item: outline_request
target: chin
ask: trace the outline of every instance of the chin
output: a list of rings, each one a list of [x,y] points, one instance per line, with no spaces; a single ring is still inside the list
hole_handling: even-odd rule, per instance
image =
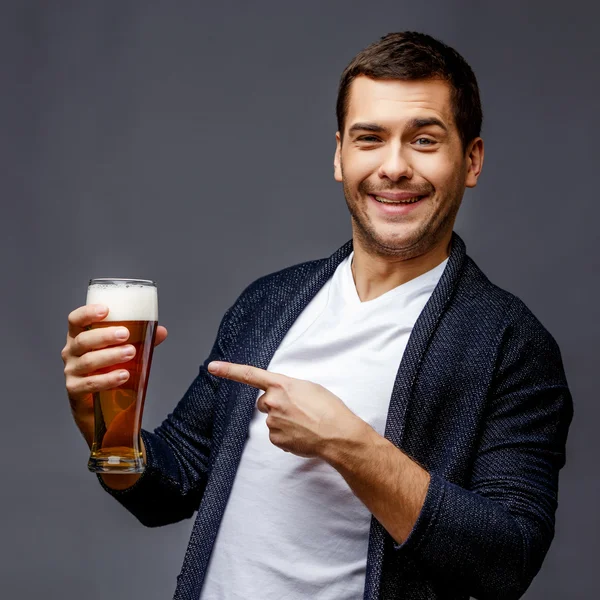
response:
[[[393,236],[382,234],[369,235],[367,239],[361,239],[362,245],[367,249],[376,254],[393,257],[411,258],[420,254],[426,245],[423,239],[416,236]]]

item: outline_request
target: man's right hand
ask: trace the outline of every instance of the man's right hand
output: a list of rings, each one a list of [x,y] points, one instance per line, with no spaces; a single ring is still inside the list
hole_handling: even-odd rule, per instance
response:
[[[94,413],[93,406],[93,393],[99,391],[113,389],[124,383],[129,377],[129,372],[118,366],[131,360],[135,354],[135,347],[126,343],[130,332],[123,326],[107,327],[89,330],[90,325],[104,320],[108,314],[108,307],[101,305],[86,305],[73,310],[68,317],[68,330],[66,344],[61,353],[64,365],[67,392],[73,417],[90,448],[93,440]],[[167,329],[158,325],[155,340],[155,346],[163,342],[167,336]]]

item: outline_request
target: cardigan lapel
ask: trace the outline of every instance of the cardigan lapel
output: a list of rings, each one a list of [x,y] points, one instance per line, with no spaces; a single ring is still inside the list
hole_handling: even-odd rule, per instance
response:
[[[286,285],[287,289],[283,291],[269,290],[273,293],[264,299],[264,303],[272,305],[260,310],[261,318],[255,321],[251,331],[244,341],[241,353],[246,355],[251,364],[262,369],[266,369],[284,337],[293,324],[304,309],[333,274],[338,266],[352,251],[352,241],[348,241],[332,255],[312,268],[304,277],[289,281],[282,279],[280,286]]]
[[[278,290],[271,290],[269,295],[264,298],[266,306],[258,311],[260,316],[255,319],[250,332],[239,346],[238,352],[231,357],[231,361],[254,366],[266,370],[280,344],[288,331],[304,309],[333,274],[338,266],[352,251],[352,241],[350,240],[329,257],[311,269],[305,276],[291,281],[283,279]],[[245,440],[256,401],[257,390],[247,385],[235,384],[236,401],[232,405],[233,412],[241,416],[240,426],[231,431]],[[283,285],[287,288],[282,290]]]
[[[416,380],[419,375],[420,366],[431,339],[455,290],[461,275],[466,255],[465,244],[457,234],[453,233],[449,260],[440,280],[417,320],[414,326],[398,369],[389,406],[384,436],[398,447],[402,449],[406,414],[412,395],[412,391]],[[387,533],[380,523],[372,516],[370,530],[364,600],[374,600],[378,598],[381,579],[385,537]]]

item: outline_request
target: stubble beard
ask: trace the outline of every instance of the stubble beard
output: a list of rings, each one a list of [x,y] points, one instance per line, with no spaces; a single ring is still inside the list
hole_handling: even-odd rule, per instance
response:
[[[420,223],[407,240],[402,234],[403,225],[399,223],[398,227],[401,232],[398,244],[390,244],[390,240],[383,239],[369,220],[366,211],[361,211],[362,198],[366,198],[368,193],[364,188],[363,184],[359,185],[357,192],[358,198],[354,199],[345,179],[343,179],[343,187],[345,199],[352,219],[353,227],[353,232],[359,244],[370,254],[403,260],[415,258],[423,255],[438,245],[447,234],[452,231],[455,219],[461,204],[462,196],[459,189],[457,176],[451,193],[452,198],[447,210],[441,215],[441,219],[437,219],[440,209],[426,220]],[[431,202],[432,189],[429,197],[426,201]],[[441,205],[442,209],[446,203],[444,201]]]

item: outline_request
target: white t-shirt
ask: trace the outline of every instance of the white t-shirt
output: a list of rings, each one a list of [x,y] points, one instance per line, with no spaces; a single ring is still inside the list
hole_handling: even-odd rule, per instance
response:
[[[363,596],[371,514],[336,470],[321,459],[299,457],[278,448],[269,441],[265,415],[255,408],[245,447],[211,557],[201,596],[202,600],[245,600],[259,598],[263,600],[355,600]],[[351,271],[352,252],[340,265],[290,328],[269,364],[269,371],[319,383],[338,396],[357,415],[383,435],[395,377],[413,326],[442,275],[447,260],[428,272],[370,301],[360,302]]]

